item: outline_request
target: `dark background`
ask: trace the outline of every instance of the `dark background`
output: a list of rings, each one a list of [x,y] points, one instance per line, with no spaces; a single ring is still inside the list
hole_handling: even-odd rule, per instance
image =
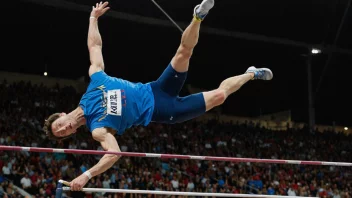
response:
[[[350,4],[350,0],[290,0],[286,1],[272,0],[265,1],[257,0],[217,0],[214,8],[203,23],[203,27],[210,27],[235,32],[240,32],[248,36],[259,35],[264,36],[257,40],[221,36],[201,31],[199,43],[192,58],[187,83],[199,88],[208,89],[216,88],[224,78],[243,73],[249,66],[268,67],[274,72],[273,81],[251,81],[229,98],[223,106],[224,113],[242,116],[252,116],[286,110],[292,110],[293,121],[308,122],[308,89],[306,55],[310,53],[310,47],[317,45],[324,49],[322,54],[312,57],[312,83],[316,112],[316,123],[331,125],[334,120],[337,125],[350,125],[351,99],[351,87],[352,42],[351,38],[352,32],[352,11],[348,10],[344,18],[344,13]],[[46,70],[50,77],[77,79],[83,76],[88,80],[89,60],[87,46],[87,34],[90,9],[98,1],[86,0],[13,0],[2,3],[1,20],[1,70],[42,75]],[[107,74],[135,82],[147,82],[157,79],[175,53],[180,41],[181,32],[168,20],[169,27],[141,23],[114,18],[108,13],[99,20],[99,26],[103,41],[103,52]],[[115,0],[110,2],[111,12],[115,11],[167,20],[166,16],[149,0]],[[178,22],[187,24],[191,21],[194,6],[202,0],[158,0],[157,2]],[[303,45],[296,46],[285,44],[280,44],[274,39],[268,42],[260,41],[264,38],[275,38],[286,39]],[[66,2],[83,5],[80,10],[74,8],[68,9],[61,5]],[[337,34],[336,50],[330,53]],[[51,6],[42,2],[54,2],[59,6]],[[330,62],[323,71],[330,54]],[[338,31],[341,23],[343,27]],[[322,79],[321,84],[317,83]]]

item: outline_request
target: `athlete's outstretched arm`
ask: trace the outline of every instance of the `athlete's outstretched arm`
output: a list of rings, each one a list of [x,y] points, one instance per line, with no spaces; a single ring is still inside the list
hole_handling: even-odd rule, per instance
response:
[[[81,190],[86,183],[87,183],[90,178],[88,177],[93,177],[98,175],[104,172],[108,169],[112,167],[115,162],[120,158],[120,156],[109,154],[105,154],[96,165],[75,179],[70,183],[71,190],[76,191],[77,191]],[[117,152],[121,152],[115,137],[104,128],[99,128],[94,130],[92,134],[94,139],[100,142],[104,150],[109,151]]]
[[[88,46],[91,64],[89,70],[89,76],[90,76],[96,72],[103,70],[104,70],[104,64],[102,52],[102,39],[99,31],[98,24],[98,18],[106,12],[109,8],[108,6],[107,8],[108,2],[103,2],[105,3],[99,2],[101,3],[97,3],[95,7],[93,6],[90,17],[89,27],[88,34]]]

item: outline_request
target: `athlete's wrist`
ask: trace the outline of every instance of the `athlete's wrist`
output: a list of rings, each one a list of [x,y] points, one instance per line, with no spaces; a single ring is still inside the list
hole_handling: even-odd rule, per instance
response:
[[[89,170],[88,170],[83,173],[83,174],[87,176],[89,180],[90,179],[92,178],[92,176]]]

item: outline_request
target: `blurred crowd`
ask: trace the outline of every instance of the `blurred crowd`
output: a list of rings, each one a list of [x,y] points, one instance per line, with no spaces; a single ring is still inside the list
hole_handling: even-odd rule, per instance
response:
[[[113,167],[104,173],[91,179],[85,187],[154,190],[256,194],[300,196],[312,196],[342,198],[352,197],[352,167],[246,163],[218,162],[207,161],[126,157],[122,157]],[[162,153],[227,157],[241,157],[271,159],[306,160],[345,162],[352,162],[352,137],[330,131],[309,133],[307,129],[289,129],[285,131],[272,131],[255,125],[249,122],[244,124],[232,123],[223,123],[216,120],[204,122],[190,121],[182,124],[168,125],[152,123],[147,127],[135,127],[126,131],[124,135],[116,137],[122,152]],[[102,150],[101,146],[91,138],[90,132],[84,127],[73,138],[60,142],[51,141],[46,138],[42,130],[42,126],[46,117],[55,112],[67,112],[74,109],[78,104],[81,94],[76,92],[72,87],[58,87],[49,88],[42,85],[33,85],[28,82],[14,83],[10,84],[5,81],[0,83],[0,145],[10,145],[39,147]],[[59,179],[70,181],[95,165],[102,156],[88,155],[78,155],[58,153],[39,153],[0,151],[0,197],[23,197],[20,193],[20,188],[39,198],[55,197],[56,184]],[[155,197],[150,195],[71,192],[65,192],[64,197],[85,197],[89,198],[102,197]]]

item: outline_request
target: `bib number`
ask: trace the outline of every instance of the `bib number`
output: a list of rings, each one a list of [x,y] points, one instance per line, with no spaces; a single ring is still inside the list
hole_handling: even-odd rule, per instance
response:
[[[117,90],[109,90],[107,94],[107,114],[117,116],[121,116],[122,114],[121,94],[121,90],[119,89]]]

